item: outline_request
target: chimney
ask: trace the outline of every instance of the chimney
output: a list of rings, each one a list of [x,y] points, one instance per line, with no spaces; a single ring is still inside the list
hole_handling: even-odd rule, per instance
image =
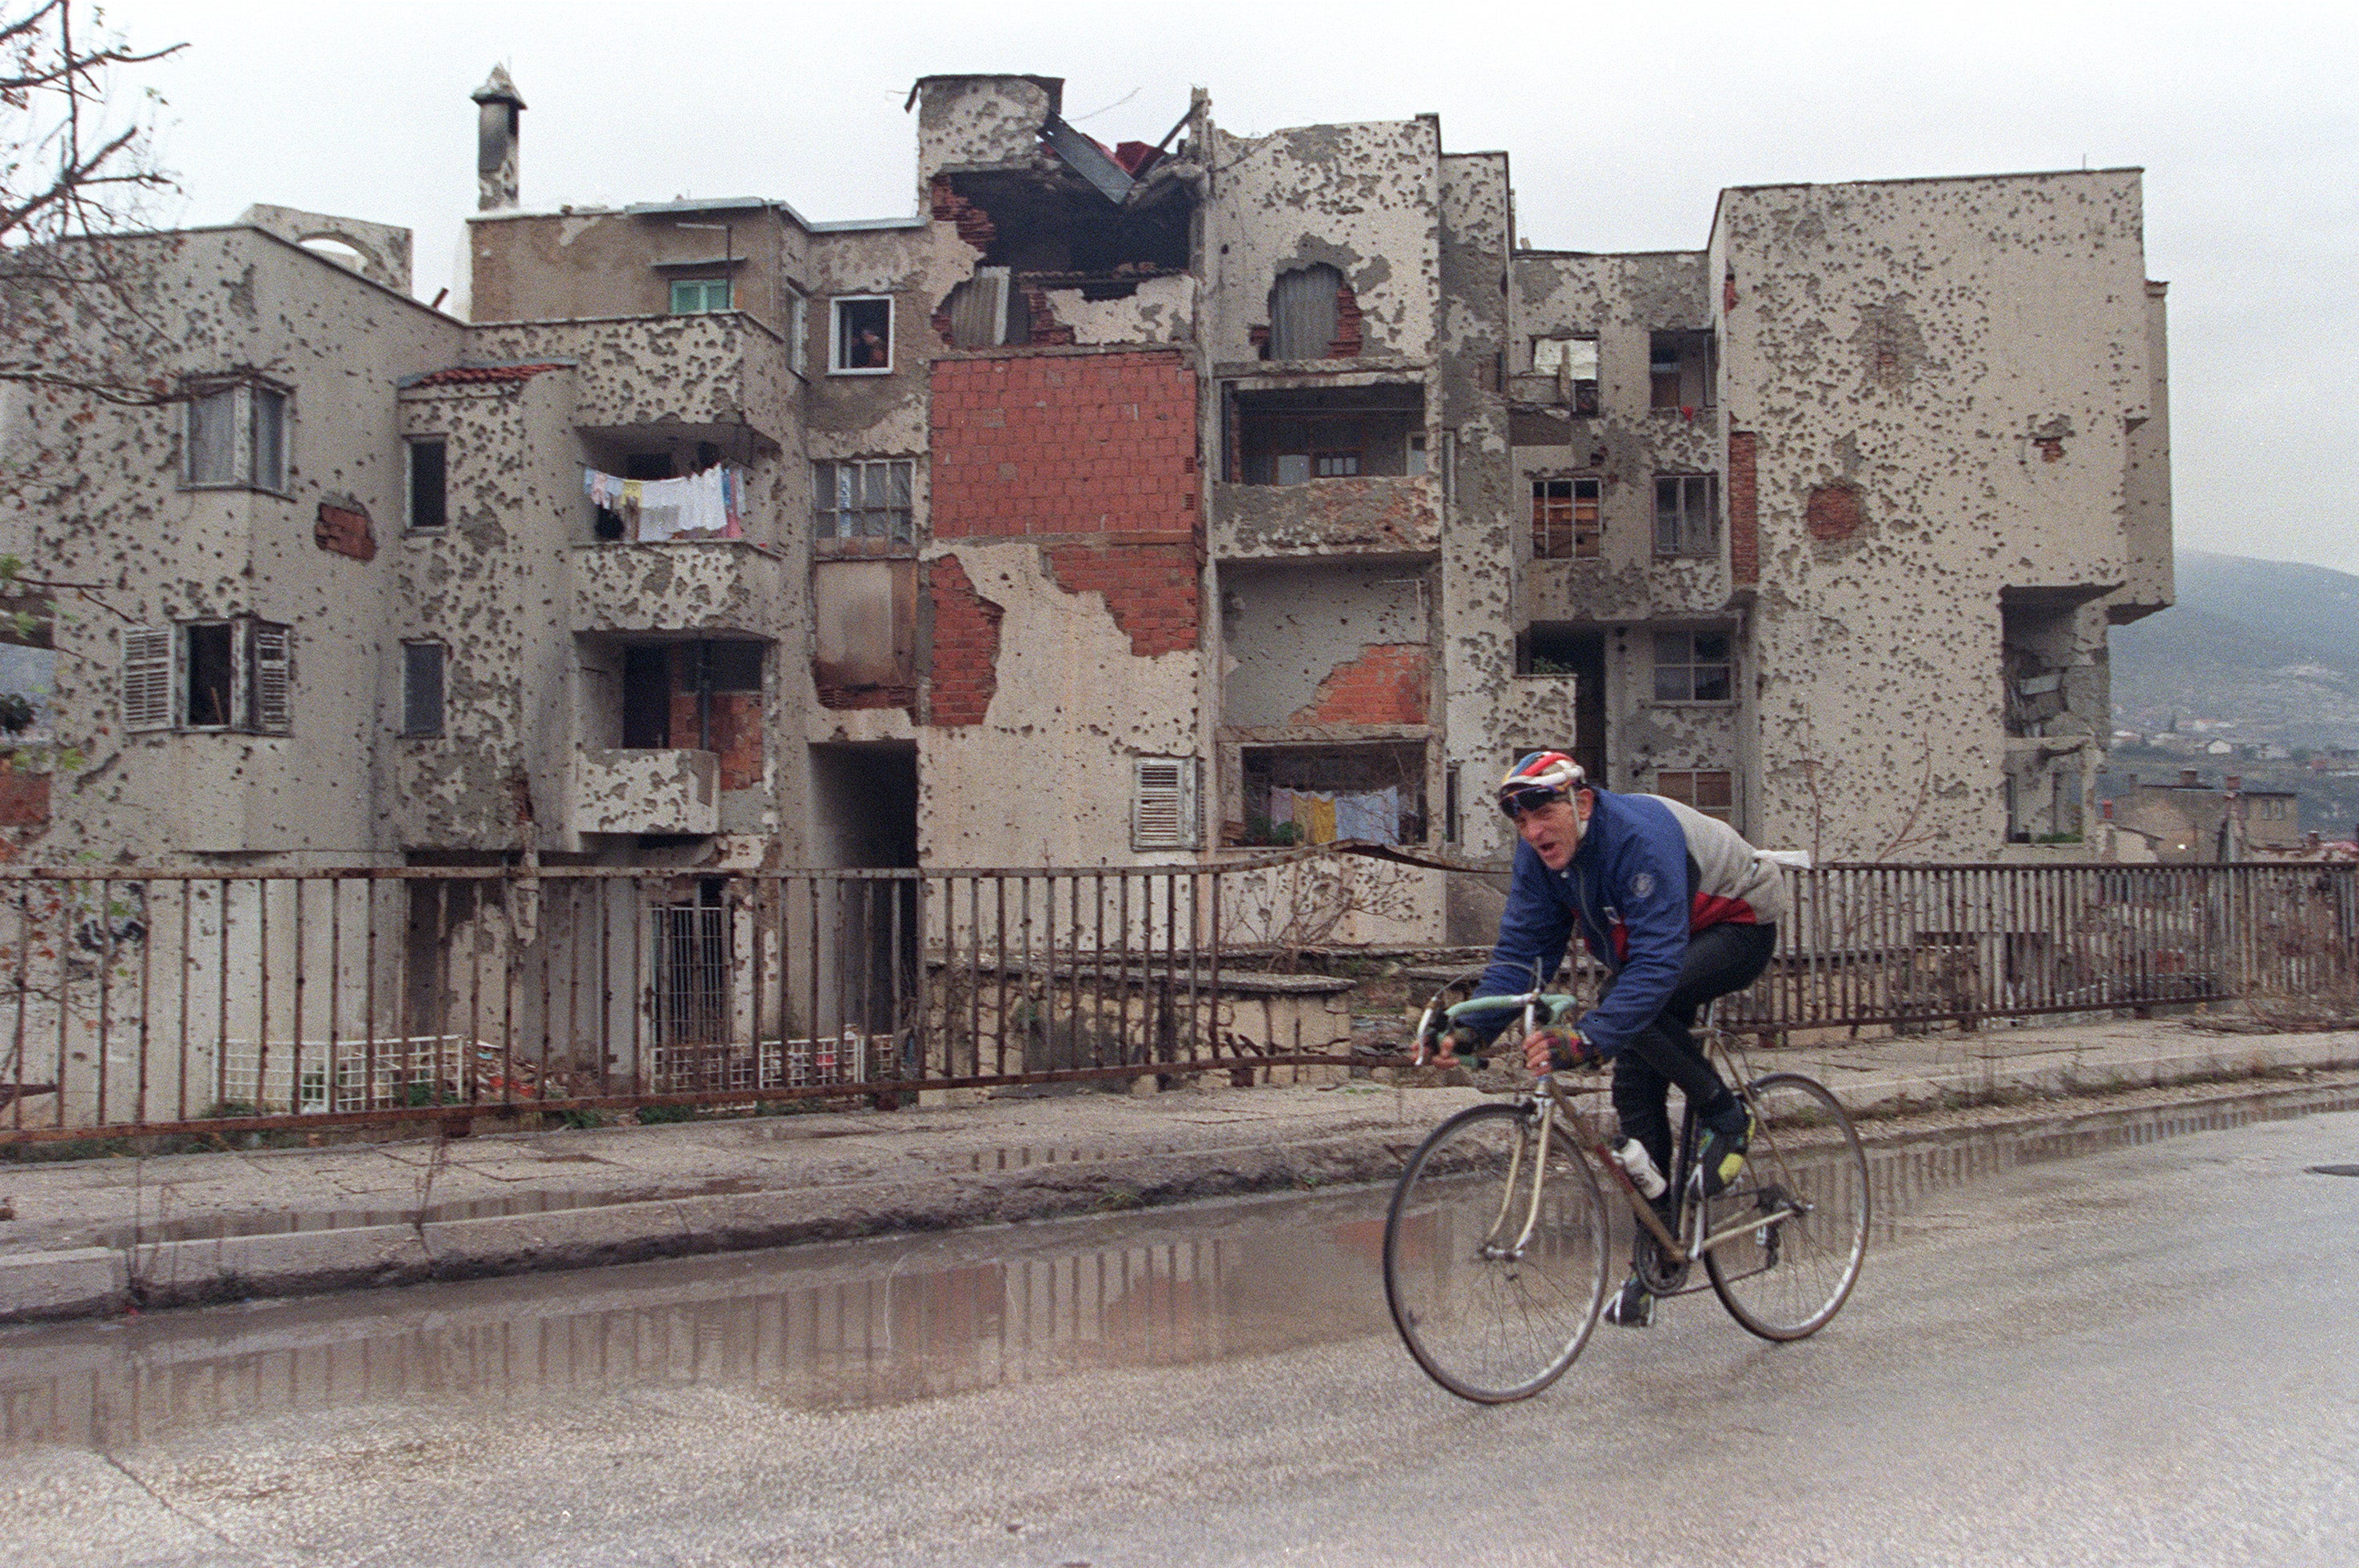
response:
[[[527,106],[505,68],[495,64],[485,82],[470,96],[479,104],[479,147],[478,154],[479,211],[488,212],[513,209],[519,205],[520,189],[518,150],[521,114]]]
[[[2242,780],[2240,775],[2225,775],[2223,780],[2223,790],[2228,793],[2235,793],[2240,790]]]
[[[2198,777],[2197,770],[2190,768],[2180,770],[2180,788],[2198,788]]]

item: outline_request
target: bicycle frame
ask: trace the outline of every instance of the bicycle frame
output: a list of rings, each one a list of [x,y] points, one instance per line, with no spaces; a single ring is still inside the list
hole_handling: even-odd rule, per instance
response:
[[[1532,1119],[1531,1130],[1513,1152],[1501,1207],[1483,1248],[1487,1256],[1521,1257],[1538,1225],[1543,1184],[1541,1160],[1552,1127],[1562,1126],[1574,1147],[1616,1182],[1637,1224],[1647,1230],[1674,1266],[1687,1266],[1729,1240],[1799,1216],[1803,1211],[1789,1205],[1771,1214],[1755,1213],[1706,1236],[1706,1205],[1690,1199],[1687,1181],[1692,1156],[1692,1112],[1683,1131],[1673,1181],[1680,1231],[1687,1231],[1691,1214],[1695,1235],[1687,1242],[1671,1233],[1616,1156],[1603,1131],[1574,1103],[1577,1091],[1565,1086],[1552,1071],[1540,1075],[1533,1090],[1518,1096],[1517,1103]],[[1537,1026],[1539,1008],[1546,1005],[1554,1018],[1574,998],[1546,994],[1536,988],[1517,996],[1473,997],[1440,1010],[1440,1018],[1453,1020],[1463,1015],[1519,1006],[1526,1036]],[[1529,1192],[1520,1222],[1511,1222],[1527,1160],[1532,1164]],[[1430,1002],[1419,1023],[1418,1037],[1420,1060],[1438,1012]],[[1699,1282],[1663,1294],[1682,1294],[1708,1288]],[[1512,1224],[1515,1240],[1502,1243]]]

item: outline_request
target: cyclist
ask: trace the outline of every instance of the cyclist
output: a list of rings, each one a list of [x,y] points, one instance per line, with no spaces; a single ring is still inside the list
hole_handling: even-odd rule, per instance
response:
[[[1697,1170],[1706,1195],[1716,1195],[1741,1170],[1753,1129],[1748,1114],[1701,1052],[1691,1030],[1702,1003],[1750,985],[1767,967],[1787,900],[1779,869],[1726,824],[1661,796],[1612,793],[1590,785],[1581,767],[1561,751],[1526,755],[1502,779],[1497,799],[1520,835],[1498,939],[1475,996],[1518,994],[1556,973],[1574,927],[1610,975],[1596,1006],[1570,1025],[1542,1025],[1521,1043],[1531,1071],[1613,1063],[1612,1098],[1624,1138],[1636,1139],[1661,1172],[1672,1163],[1668,1088],[1678,1083],[1703,1128]],[[1508,1019],[1504,1009],[1455,1026],[1440,1042],[1440,1062],[1478,1051]],[[1635,1272],[1604,1313],[1609,1323],[1645,1327],[1652,1301]],[[1673,1194],[1656,1200],[1668,1220]]]

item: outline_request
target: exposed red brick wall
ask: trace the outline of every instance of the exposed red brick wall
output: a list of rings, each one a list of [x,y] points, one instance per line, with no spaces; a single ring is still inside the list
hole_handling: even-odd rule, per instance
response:
[[[1194,648],[1199,641],[1201,563],[1191,543],[1111,542],[1107,544],[1052,546],[1046,553],[1053,578],[1067,593],[1101,592],[1115,624],[1130,636],[1133,654],[1145,657]]]
[[[1730,527],[1731,581],[1737,585],[1757,584],[1759,578],[1759,545],[1757,481],[1757,437],[1754,431],[1731,430],[1727,473]]]
[[[720,786],[724,791],[759,788],[763,782],[763,747],[762,695],[754,691],[720,691],[712,693],[711,714],[712,748],[719,756]]]
[[[28,827],[45,825],[50,819],[50,774],[9,771],[0,774],[0,827]]]
[[[936,539],[1118,533],[1166,534],[1192,539],[1199,530],[1195,376],[1176,351],[1154,350],[1088,355],[1014,354],[935,362],[931,369],[931,531]]]
[[[1357,305],[1355,294],[1347,281],[1339,284],[1337,291],[1337,330],[1327,349],[1327,357],[1358,357],[1363,351],[1362,312]]]
[[[1863,517],[1860,490],[1851,485],[1840,482],[1813,488],[1807,499],[1804,517],[1806,529],[1814,540],[1837,541],[1852,539],[1861,528]]]
[[[1290,717],[1289,724],[1421,724],[1427,722],[1430,647],[1421,644],[1393,645],[1367,644],[1359,658],[1336,667],[1321,682],[1311,702]]]
[[[932,609],[930,723],[948,727],[983,723],[996,688],[996,667],[1004,607],[980,596],[955,554],[928,562],[926,589]]]
[[[985,211],[967,201],[954,191],[947,180],[937,179],[930,183],[930,214],[937,222],[952,222],[960,238],[979,251],[987,251],[995,239],[995,224]]]
[[[1028,342],[1034,346],[1071,346],[1077,342],[1076,330],[1057,321],[1046,289],[1037,284],[1019,285],[1026,301],[1028,327]]]

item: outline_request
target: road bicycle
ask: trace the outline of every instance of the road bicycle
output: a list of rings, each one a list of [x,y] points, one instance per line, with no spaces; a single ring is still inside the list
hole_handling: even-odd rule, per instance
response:
[[[1618,1189],[1634,1214],[1634,1269],[1658,1299],[1711,1289],[1741,1326],[1770,1341],[1795,1341],[1821,1330],[1844,1304],[1864,1263],[1871,1212],[1867,1164],[1858,1134],[1836,1097],[1816,1080],[1788,1071],[1749,1076],[1733,1070],[1736,1042],[1707,1020],[1697,1032],[1756,1119],[1745,1168],[1724,1192],[1706,1199],[1694,1166],[1699,1127],[1692,1105],[1683,1117],[1669,1180],[1673,1214],[1667,1225],[1614,1153],[1619,1126],[1610,1107],[1596,1105],[1604,1086],[1551,1072],[1509,1099],[1471,1106],[1445,1119],[1410,1157],[1392,1197],[1384,1237],[1384,1275],[1390,1312],[1411,1355],[1445,1389],[1489,1404],[1530,1398],[1561,1376],[1588,1343],[1614,1279],[1607,1184]],[[1417,1060],[1427,1060],[1442,1032],[1466,1015],[1519,1007],[1524,1034],[1571,1012],[1573,998],[1532,991],[1443,1003],[1466,976],[1436,992],[1418,1027]],[[1706,1282],[1690,1282],[1699,1259]]]

